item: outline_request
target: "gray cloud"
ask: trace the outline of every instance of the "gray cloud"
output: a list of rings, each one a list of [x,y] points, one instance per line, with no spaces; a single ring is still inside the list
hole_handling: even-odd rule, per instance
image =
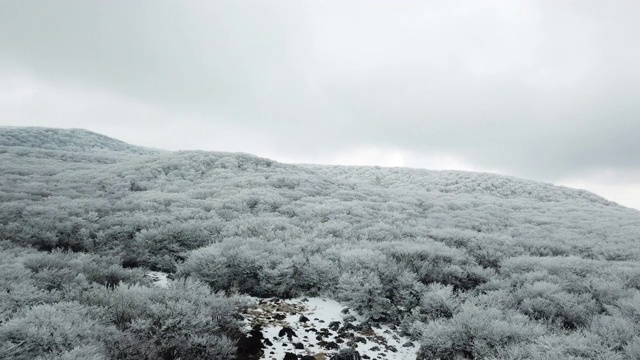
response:
[[[4,1],[0,6],[0,69],[7,72],[19,69],[46,81],[90,89],[100,89],[167,111],[176,117],[159,117],[156,127],[172,127],[186,113],[201,119],[203,128],[228,127],[247,128],[269,142],[273,153],[312,157],[359,147],[388,147],[416,153],[447,153],[483,168],[496,168],[508,173],[550,181],[611,169],[622,174],[636,174],[640,166],[640,85],[640,45],[639,4],[628,2],[581,1],[560,3],[552,1],[494,3],[473,1],[454,2],[322,1],[221,1],[207,2],[157,2],[152,6],[138,1],[106,2],[66,1],[46,2]]]

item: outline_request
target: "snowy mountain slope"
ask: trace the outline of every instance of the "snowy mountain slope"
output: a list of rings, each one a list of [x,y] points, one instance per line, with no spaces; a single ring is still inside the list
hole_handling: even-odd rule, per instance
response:
[[[56,129],[36,127],[0,127],[0,146],[11,147],[25,147],[52,150],[61,150],[81,152],[104,150],[134,154],[151,154],[161,152],[157,150],[131,145],[121,141],[96,133],[81,129]]]
[[[0,239],[46,251],[62,249],[100,254],[117,259],[122,266],[168,272],[177,278],[197,278],[214,289],[266,298],[323,297],[344,303],[370,324],[395,326],[420,347],[423,358],[479,357],[530,358],[534,352],[546,353],[548,357],[562,358],[574,353],[577,346],[610,358],[626,358],[640,341],[621,329],[635,326],[636,300],[640,298],[640,212],[623,207],[585,191],[492,174],[392,168],[303,165],[284,164],[250,155],[198,151],[174,152],[140,149],[87,132],[32,128],[0,130]],[[597,330],[604,327],[620,329],[616,336]]]

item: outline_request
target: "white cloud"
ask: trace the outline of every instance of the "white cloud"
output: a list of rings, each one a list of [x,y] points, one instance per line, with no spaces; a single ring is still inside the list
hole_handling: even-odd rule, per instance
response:
[[[585,189],[622,205],[640,210],[640,184],[637,180],[637,173],[634,182],[632,179],[620,180],[625,178],[624,174],[619,174],[615,171],[611,170],[594,171],[591,175],[584,175],[580,177],[569,178],[558,181],[557,184],[580,189]]]
[[[1,125],[57,127],[66,128],[83,128],[122,140],[134,144],[172,150],[197,150],[247,152],[259,154],[269,147],[270,140],[250,128],[233,126],[232,124],[208,121],[198,114],[180,113],[151,104],[138,101],[101,89],[82,88],[75,85],[47,82],[25,72],[0,73],[0,83],[4,84],[0,92],[0,101]]]
[[[567,179],[621,198],[634,196],[637,177],[621,186],[612,178],[595,182],[582,175],[595,168],[640,170],[639,83],[640,41],[639,4],[587,1],[564,3],[553,1],[485,2],[470,0],[452,1],[261,1],[169,2],[150,7],[130,2],[92,2],[68,0],[56,2],[0,2],[0,123],[4,125],[29,125],[85,128],[136,144],[172,149],[194,149],[247,152],[284,161],[420,167],[495,172],[551,182]]]

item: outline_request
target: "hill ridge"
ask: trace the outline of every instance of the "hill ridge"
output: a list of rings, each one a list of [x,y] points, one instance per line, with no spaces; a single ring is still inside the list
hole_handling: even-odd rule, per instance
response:
[[[151,154],[160,152],[160,150],[133,145],[127,143],[123,141],[81,128],[72,128],[66,129],[42,127],[0,127],[0,146],[5,146],[10,147],[15,146],[48,150],[69,151],[74,151],[105,150],[119,152],[138,154]]]
[[[494,173],[457,170],[441,170],[401,167],[360,166],[280,163],[274,160],[242,152],[233,152],[190,150],[169,151],[133,145],[95,132],[79,128],[64,129],[43,127],[17,127],[0,127],[0,152],[5,152],[12,148],[23,148],[32,157],[59,159],[65,162],[73,161],[86,162],[131,164],[131,166],[142,166],[126,155],[151,155],[152,159],[144,159],[142,165],[169,159],[174,168],[189,167],[191,161],[206,163],[223,159],[228,163],[220,166],[252,166],[265,167],[276,166],[347,181],[365,181],[369,184],[392,188],[396,187],[421,189],[458,194],[477,194],[490,195],[506,199],[519,196],[532,197],[544,202],[577,197],[607,206],[620,205],[586,190],[560,186],[550,183]],[[186,161],[182,165],[175,162]]]

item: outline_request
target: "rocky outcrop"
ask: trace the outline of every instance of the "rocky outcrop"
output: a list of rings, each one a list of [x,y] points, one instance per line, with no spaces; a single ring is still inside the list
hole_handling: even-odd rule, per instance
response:
[[[396,331],[388,327],[361,321],[334,301],[311,298],[307,300],[282,300],[273,298],[257,300],[258,306],[247,310],[244,314],[245,323],[250,326],[247,338],[243,341],[253,350],[247,351],[253,355],[256,351],[263,355],[259,359],[272,360],[292,359],[312,360],[377,360],[395,360],[414,359],[418,348],[405,346],[409,339],[402,339]],[[252,360],[257,358],[244,357]]]
[[[237,345],[237,351],[236,360],[257,360],[261,358],[264,352],[263,353],[264,346],[262,341],[264,337],[262,333],[260,325],[254,325],[247,335],[243,336],[238,340]]]
[[[347,348],[342,350],[341,350],[337,353],[331,357],[331,360],[361,360],[362,358],[359,352],[351,348]]]

